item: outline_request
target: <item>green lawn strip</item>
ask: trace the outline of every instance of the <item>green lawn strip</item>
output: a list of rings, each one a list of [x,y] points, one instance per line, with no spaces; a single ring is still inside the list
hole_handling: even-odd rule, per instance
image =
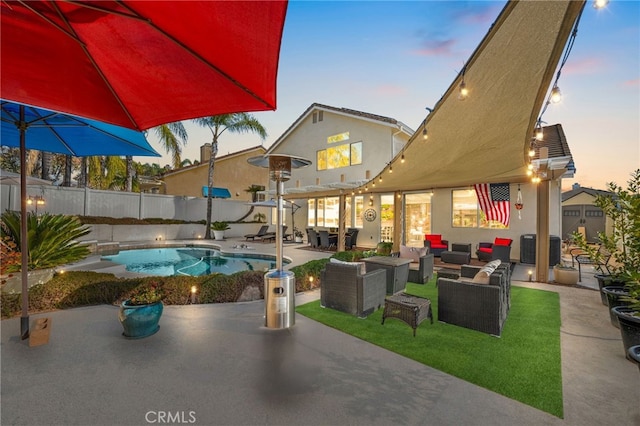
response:
[[[417,329],[417,336],[413,337],[411,327],[395,318],[389,318],[381,326],[382,310],[378,310],[364,320],[330,309],[321,308],[319,300],[298,307],[297,312],[324,324],[439,370],[562,418],[563,413],[560,344],[560,323],[559,298],[557,293],[512,286],[512,306],[500,339],[495,337],[457,326],[437,322],[437,290],[433,280],[426,285],[408,283],[406,293],[430,298],[435,319],[433,326],[427,318]]]

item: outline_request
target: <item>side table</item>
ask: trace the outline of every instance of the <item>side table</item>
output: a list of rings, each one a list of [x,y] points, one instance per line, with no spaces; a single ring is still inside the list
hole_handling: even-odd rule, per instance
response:
[[[399,258],[387,256],[376,256],[362,259],[366,264],[367,271],[370,271],[380,269],[385,269],[387,277],[387,289],[386,293],[390,295],[401,291],[405,289],[408,280],[410,259]]]
[[[386,297],[382,320],[383,325],[386,318],[397,318],[411,326],[413,329],[413,335],[415,338],[417,326],[428,317],[433,325],[433,318],[430,299],[410,295],[403,292]]]

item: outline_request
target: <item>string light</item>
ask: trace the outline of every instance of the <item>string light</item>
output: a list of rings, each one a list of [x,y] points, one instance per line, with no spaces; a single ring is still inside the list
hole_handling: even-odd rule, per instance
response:
[[[458,99],[460,100],[464,100],[468,97],[468,93],[469,93],[468,89],[464,80],[464,75],[463,78],[459,86],[459,94]]]
[[[596,9],[600,9],[604,8],[608,5],[609,1],[610,0],[594,0],[593,3],[593,7]]]
[[[391,165],[389,167],[389,172],[390,174],[393,173],[393,169]]]
[[[379,177],[379,181],[381,184],[382,180],[382,175],[380,175]]]
[[[428,135],[426,127],[423,127],[423,133],[422,131],[423,139],[424,140],[426,141],[428,139]]]
[[[559,103],[562,99],[562,94],[558,86],[556,86],[558,85],[554,86],[551,92],[550,99],[552,103]]]
[[[404,153],[402,153],[401,158],[401,163],[404,163],[405,162],[405,158]]]

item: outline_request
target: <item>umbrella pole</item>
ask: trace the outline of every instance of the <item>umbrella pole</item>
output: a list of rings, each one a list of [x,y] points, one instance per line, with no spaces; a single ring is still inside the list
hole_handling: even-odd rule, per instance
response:
[[[22,303],[21,326],[21,339],[25,341],[29,336],[28,291],[28,253],[27,230],[27,218],[26,173],[26,146],[25,139],[26,128],[24,106],[20,105],[20,165],[21,219],[21,229],[20,233],[21,249],[21,276],[22,292],[21,297]]]

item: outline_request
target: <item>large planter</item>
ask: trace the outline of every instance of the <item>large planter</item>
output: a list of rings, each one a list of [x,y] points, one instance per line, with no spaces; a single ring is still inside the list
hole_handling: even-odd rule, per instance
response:
[[[629,349],[634,346],[640,345],[640,317],[633,314],[638,314],[639,310],[624,306],[619,306],[612,309],[612,311],[617,317],[621,334],[625,355],[628,356]]]
[[[603,288],[612,285],[612,279],[611,275],[595,274],[594,277],[596,278],[598,282],[600,295],[601,297],[601,301],[603,305],[608,306],[607,302],[607,298],[605,294],[602,291]]]
[[[163,305],[162,301],[145,305],[130,305],[128,299],[121,304],[118,317],[124,329],[123,334],[125,337],[137,339],[149,336],[155,334],[159,329],[159,321],[163,311]]]
[[[627,358],[636,363],[638,366],[639,372],[640,370],[640,345],[636,345],[638,346],[633,346],[628,349],[627,354]]]
[[[602,292],[606,295],[608,307],[609,307],[610,319],[613,326],[619,329],[618,316],[613,312],[613,308],[620,306],[626,306],[630,303],[620,300],[620,296],[624,296],[628,295],[627,290],[622,286],[607,286],[602,289]]]
[[[579,274],[577,269],[573,268],[563,268],[555,266],[553,269],[554,281],[559,284],[568,285],[577,285],[579,278]]]

